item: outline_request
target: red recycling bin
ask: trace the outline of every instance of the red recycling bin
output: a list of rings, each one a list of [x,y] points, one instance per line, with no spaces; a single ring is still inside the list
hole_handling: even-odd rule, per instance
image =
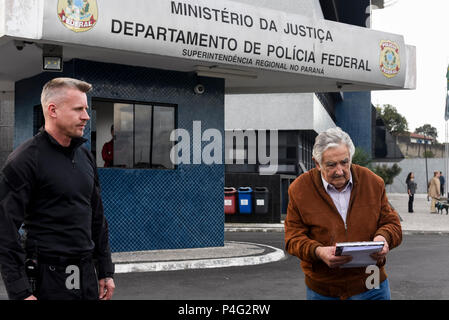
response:
[[[224,210],[225,214],[235,214],[236,212],[236,199],[237,191],[235,188],[231,187],[225,187],[224,190],[225,195],[224,198]]]

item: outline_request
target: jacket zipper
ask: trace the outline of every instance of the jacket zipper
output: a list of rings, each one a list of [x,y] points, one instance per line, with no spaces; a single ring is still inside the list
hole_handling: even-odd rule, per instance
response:
[[[356,190],[355,189],[356,185],[354,182],[352,186],[351,194],[347,211],[346,217],[346,221],[344,222],[345,226],[345,235],[347,238],[348,232],[348,230],[347,223],[353,203],[355,195]]]
[[[70,159],[72,164],[72,168],[75,169],[75,158],[74,160],[75,154],[75,150],[72,150],[70,155]]]

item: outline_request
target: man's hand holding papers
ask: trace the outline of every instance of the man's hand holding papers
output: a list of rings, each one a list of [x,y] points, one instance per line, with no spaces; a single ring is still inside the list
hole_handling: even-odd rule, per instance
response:
[[[316,256],[319,258],[331,268],[336,268],[341,266],[351,261],[352,260],[352,256],[336,256],[335,253],[336,247],[334,246],[328,246],[326,247],[317,247],[315,251]]]
[[[384,245],[381,251],[376,253],[374,253],[370,256],[375,260],[377,260],[378,263],[382,263],[389,252],[389,247],[388,243],[384,237],[380,235],[379,235],[375,237],[374,237],[373,241],[379,241],[384,242]]]

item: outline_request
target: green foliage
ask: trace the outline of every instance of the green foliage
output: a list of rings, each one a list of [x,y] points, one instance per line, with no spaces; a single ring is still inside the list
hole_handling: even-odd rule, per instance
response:
[[[360,147],[356,147],[355,150],[355,152],[352,159],[352,163],[362,166],[370,168],[371,166],[371,159],[370,155],[361,148]]]
[[[372,171],[382,178],[384,181],[385,185],[393,184],[394,178],[403,170],[395,163],[393,166],[389,167],[385,164],[380,166],[376,166]]]
[[[431,151],[426,151],[423,153],[423,157],[426,158],[434,158],[435,156],[433,152]]]
[[[395,177],[399,175],[402,170],[397,163],[393,164],[393,166],[389,167],[386,164],[382,165],[378,165],[373,168],[372,164],[372,160],[369,154],[359,147],[355,147],[355,152],[352,159],[352,163],[360,165],[368,168],[383,179],[386,186],[387,185],[392,184]]]
[[[437,138],[438,136],[437,129],[429,124],[424,124],[424,125],[415,129],[415,133],[422,134],[428,137],[430,137]]]
[[[383,108],[379,106],[376,107],[377,112],[384,122],[387,130],[391,133],[395,134],[408,132],[408,123],[405,117],[400,114],[395,107],[389,104],[385,104],[387,105],[383,105]]]

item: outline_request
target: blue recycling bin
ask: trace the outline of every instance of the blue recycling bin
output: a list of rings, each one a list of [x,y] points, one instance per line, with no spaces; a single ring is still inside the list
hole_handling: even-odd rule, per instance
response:
[[[238,189],[239,209],[239,213],[242,214],[251,214],[252,212],[252,189],[249,187],[240,187]]]

